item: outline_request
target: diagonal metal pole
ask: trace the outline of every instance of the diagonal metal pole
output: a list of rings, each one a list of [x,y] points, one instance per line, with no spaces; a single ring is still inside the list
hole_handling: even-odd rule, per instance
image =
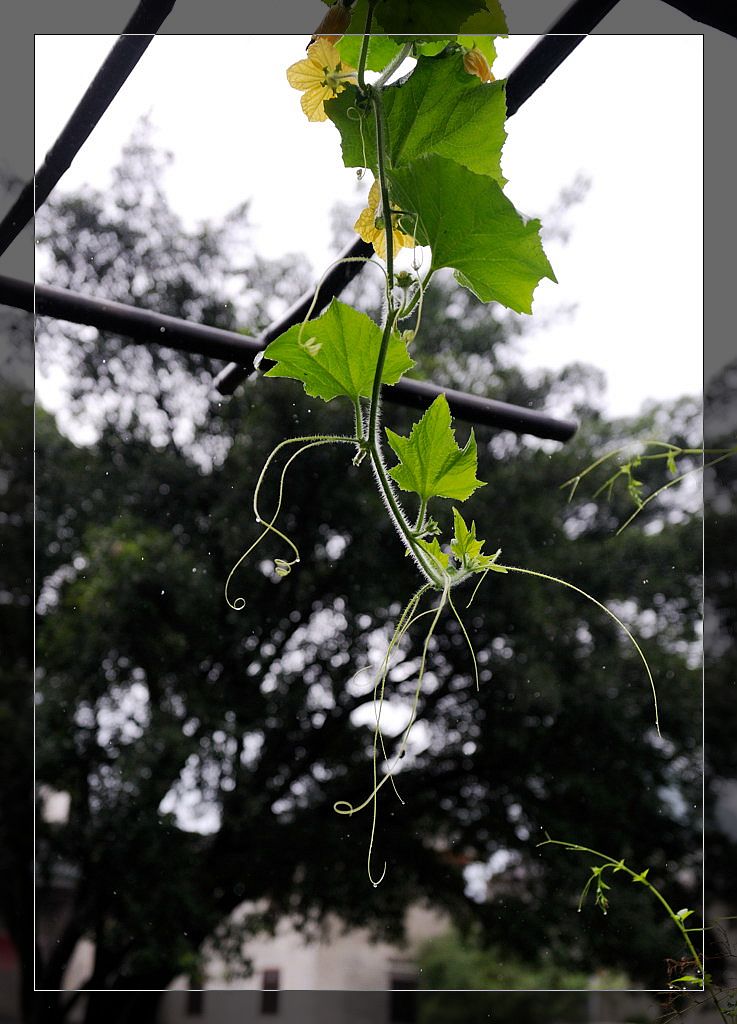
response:
[[[732,0],[664,0],[668,5],[685,14],[697,22],[737,38],[737,7]]]
[[[506,92],[508,115],[513,116],[581,42],[617,4],[620,0],[575,0],[550,27],[547,35],[541,38],[508,76]],[[314,306],[313,316],[317,316],[362,269],[363,263],[357,262],[336,267],[320,287]],[[232,394],[250,373],[250,369],[231,362],[215,379],[215,386],[222,395]],[[279,333],[302,321],[315,299],[317,289],[306,292],[279,322]],[[373,251],[371,246],[359,239],[344,251],[340,258],[370,255]],[[260,337],[264,346],[277,335],[273,330],[275,325],[271,325]]]
[[[124,34],[117,40],[57,139],[36,172],[34,179],[26,183],[13,205],[0,223],[0,256],[6,250],[48,197],[100,120],[150,44],[154,35],[173,8],[176,0],[142,0],[124,30]]]
[[[251,361],[263,349],[260,340],[229,331],[107,300],[89,297],[56,287],[41,285],[34,286],[29,283],[0,275],[0,305],[5,305],[122,335],[143,344],[159,344],[181,351],[199,354],[216,359],[235,359],[241,362]],[[425,382],[405,379],[385,390],[385,399],[396,404],[426,409],[440,393],[445,394],[454,417],[465,421],[563,442],[569,440],[576,431],[577,424],[523,407],[438,387]]]

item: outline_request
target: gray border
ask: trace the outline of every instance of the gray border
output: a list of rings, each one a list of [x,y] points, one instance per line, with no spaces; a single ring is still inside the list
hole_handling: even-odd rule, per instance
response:
[[[723,368],[737,356],[731,309],[733,265],[732,240],[737,234],[737,208],[732,199],[733,181],[737,179],[737,147],[728,126],[731,122],[733,96],[737,94],[737,42],[657,2],[623,0],[599,30],[607,34],[704,34],[705,164],[705,316],[705,381],[720,378]],[[134,9],[134,3],[101,4],[90,0],[75,0],[62,4],[53,0],[42,0],[34,5],[15,6],[12,25],[7,18],[0,41],[0,94],[13,100],[0,111],[0,138],[4,139],[0,166],[26,180],[33,173],[33,32],[76,34],[118,32]],[[280,33],[288,23],[292,32],[310,32],[323,10],[320,0],[264,0],[258,5],[233,4],[231,0],[213,0],[203,7],[197,0],[180,0],[163,32],[215,34],[237,32],[251,34]],[[33,233],[28,228],[0,260],[1,272],[33,280]],[[530,0],[519,0],[510,28],[517,33],[543,33],[551,20],[550,14],[535,10]],[[304,1000],[305,1018],[312,1017],[322,1001],[332,1002],[338,993],[298,993]],[[707,408],[705,430],[707,438],[719,432],[719,423],[712,422]],[[686,71],[682,81],[674,83],[674,90],[689,87]],[[376,993],[376,1003],[384,1012],[385,993]],[[10,203],[0,196],[0,217]],[[468,1017],[469,1024],[489,1017],[485,1012],[482,1017]],[[449,994],[449,1000],[457,1001],[463,994]],[[493,1008],[493,993],[489,993],[489,1009]],[[598,1013],[608,1013],[601,1004]],[[648,79],[643,73],[643,89]],[[708,527],[704,542],[709,543]]]

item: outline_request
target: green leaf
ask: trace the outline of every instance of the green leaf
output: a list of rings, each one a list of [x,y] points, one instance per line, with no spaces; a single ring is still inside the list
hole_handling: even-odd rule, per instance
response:
[[[454,525],[454,536],[450,544],[451,551],[459,563],[461,568],[473,572],[481,572],[490,569],[500,572],[505,572],[508,570],[494,564],[500,553],[500,549],[492,556],[482,554],[482,549],[485,541],[477,540],[475,522],[472,522],[470,530],[457,509],[453,507]]]
[[[417,541],[418,545],[432,557],[438,564],[444,570],[448,568],[450,560],[450,556],[441,550],[437,537],[433,537],[432,541],[428,542],[421,539]]]
[[[501,168],[501,154],[505,139],[506,100],[504,82],[484,83],[464,69],[462,52],[456,50],[438,57],[420,57],[412,74],[383,91],[383,102],[386,130],[386,155],[390,167],[402,167],[425,155],[437,154],[504,184]],[[376,131],[373,113],[368,110],[361,120],[358,114],[358,90],[351,86],[327,105],[326,111],[341,133],[344,164],[350,167],[369,166],[376,172]]]
[[[488,177],[476,174],[452,161],[432,154],[389,172],[393,200],[404,210],[416,213],[403,218],[403,229],[413,232],[420,243],[432,246],[432,268],[450,267],[455,269],[457,280],[485,302],[496,301],[518,312],[530,313],[534,289],[542,278],[557,280],[542,247],[539,234],[540,221],[523,219],[497,183]]]
[[[447,39],[419,40],[415,42],[414,49],[415,56],[423,55],[424,56],[435,56],[443,51],[452,40],[448,37]]]
[[[464,36],[474,35],[481,36],[492,36],[505,35],[508,31],[506,16],[499,0],[486,0],[486,2],[479,5],[482,9],[470,16],[460,27],[459,35]],[[477,45],[482,41],[478,38]]]
[[[372,34],[368,52],[367,69],[380,72],[395,55],[407,36],[432,37],[420,43],[421,52],[437,53],[452,39],[460,34],[466,37],[473,36],[477,45],[486,53],[484,46],[489,44],[488,36],[504,34],[508,31],[506,19],[499,0],[456,0],[452,5],[445,0],[426,0],[420,5],[412,0],[387,0],[377,6],[372,23]],[[338,44],[341,54],[348,63],[358,67],[362,35],[366,24],[367,0],[358,0],[353,6],[349,32]],[[437,39],[438,34],[448,38]]]
[[[387,428],[386,432],[389,443],[399,460],[399,464],[391,469],[390,474],[402,490],[416,492],[424,502],[436,496],[463,501],[485,483],[476,479],[477,451],[473,430],[463,450],[458,447],[451,425],[450,411],[445,396],[440,394],[412,429],[409,437],[402,437]]]
[[[346,396],[355,402],[360,396],[370,397],[383,331],[366,315],[334,299],[321,316],[302,325],[295,325],[269,344],[264,352],[264,357],[277,362],[264,376],[293,378],[303,382],[307,394],[328,401],[338,396]],[[392,335],[388,348],[382,378],[383,384],[395,384],[414,364],[398,334]]]
[[[472,18],[480,18],[478,24],[486,27],[476,27],[472,30],[494,34],[507,31],[506,22],[498,0],[456,0],[452,4],[445,0],[423,0],[422,4],[413,0],[385,0],[377,7],[377,16],[384,30],[391,35],[458,35]]]
[[[345,35],[336,45],[343,60],[354,68],[358,67],[367,12],[367,0],[360,0],[353,6],[349,31],[354,34]],[[381,71],[394,58],[401,48],[401,44],[389,36],[381,35],[382,29],[378,21],[374,18],[367,56],[366,69],[372,71]]]

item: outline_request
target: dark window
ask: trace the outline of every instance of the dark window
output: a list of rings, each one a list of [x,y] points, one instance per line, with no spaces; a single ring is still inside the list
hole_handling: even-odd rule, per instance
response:
[[[416,1002],[415,991],[417,987],[416,979],[406,976],[392,976],[390,986],[390,1024],[416,1024]]]
[[[262,989],[261,1012],[264,1015],[277,1015],[279,1011],[279,986],[280,978],[278,969],[267,969],[263,971]]]
[[[202,1016],[204,1011],[204,992],[197,990],[190,990],[187,994],[187,1005],[186,1012],[187,1016]]]

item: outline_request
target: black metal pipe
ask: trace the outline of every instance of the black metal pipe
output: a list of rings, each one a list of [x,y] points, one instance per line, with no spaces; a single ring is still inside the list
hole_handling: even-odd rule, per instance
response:
[[[153,343],[222,360],[233,359],[252,360],[263,348],[258,340],[233,332],[188,321],[117,302],[84,296],[61,288],[36,284],[34,308],[34,287],[28,283],[0,275],[0,303],[23,309],[41,316],[49,316],[115,333],[144,344]]]
[[[33,284],[0,275],[0,304],[22,309],[40,316],[49,316],[119,334],[144,344],[157,344],[218,359],[237,359],[241,362],[250,361],[264,349],[269,340],[264,335],[254,338],[111,301],[83,296],[63,289],[45,285],[35,285],[35,305]],[[385,389],[386,401],[422,409],[427,408],[439,394],[445,394],[455,418],[492,427],[562,441],[570,439],[577,427],[575,423],[557,419],[522,407],[442,388],[423,382],[405,378],[396,385]]]
[[[307,291],[258,336],[259,350],[264,349],[269,343],[292,327],[303,322],[313,303],[312,315],[315,316],[348,286],[363,265],[359,262],[351,263],[336,262],[335,266],[330,269],[318,286]],[[221,394],[231,394],[250,374],[251,370],[232,362],[215,377],[214,385]],[[360,238],[343,250],[336,260],[344,260],[348,258],[356,260],[365,260],[374,255],[374,247]]]
[[[618,4],[619,0],[575,0],[522,59],[508,76],[506,90],[508,116],[513,116],[530,97],[536,92],[582,42]]]
[[[124,30],[124,34],[117,40],[60,134],[36,172],[34,179],[26,183],[13,205],[0,223],[0,256],[6,250],[48,197],[100,120],[149,45],[154,35],[172,9],[176,0],[142,0]]]
[[[733,37],[737,38],[737,8],[727,0],[664,0],[667,4],[701,24],[707,25]]]
[[[619,0],[575,0],[550,28],[549,34],[542,38],[519,63],[508,77],[506,90],[508,116],[515,114],[519,109],[563,62],[593,28],[615,7]],[[222,395],[232,394],[248,375],[249,370],[233,362],[224,369],[215,380],[215,387]],[[372,248],[359,239],[344,251],[343,256],[353,256],[373,252]],[[363,265],[359,263],[345,265],[346,284],[359,273]],[[321,298],[326,300],[315,305],[314,316],[318,315],[330,299],[339,292],[321,291]],[[313,291],[305,294],[299,301],[301,307],[308,311],[314,295]],[[575,32],[579,34],[551,35],[555,33],[570,33]]]
[[[313,316],[317,316],[328,305],[332,298],[337,297],[365,265],[361,262],[338,262],[325,276],[321,284],[316,288],[309,289],[292,305],[282,317],[275,321],[258,337],[264,346],[288,329],[304,320],[314,302]],[[243,382],[251,371],[237,363],[231,363],[215,378],[214,386],[222,394],[227,395],[232,394],[238,385]],[[359,238],[345,249],[337,259],[341,260],[350,259],[358,260],[371,258],[374,251],[373,246]]]
[[[576,432],[578,425],[575,421],[561,420],[541,412],[512,404],[446,388],[441,388],[412,378],[404,378],[396,385],[383,387],[382,396],[386,401],[423,410],[429,407],[439,394],[444,394],[454,417],[473,424],[508,430],[519,435],[528,435],[563,442],[570,440]]]

